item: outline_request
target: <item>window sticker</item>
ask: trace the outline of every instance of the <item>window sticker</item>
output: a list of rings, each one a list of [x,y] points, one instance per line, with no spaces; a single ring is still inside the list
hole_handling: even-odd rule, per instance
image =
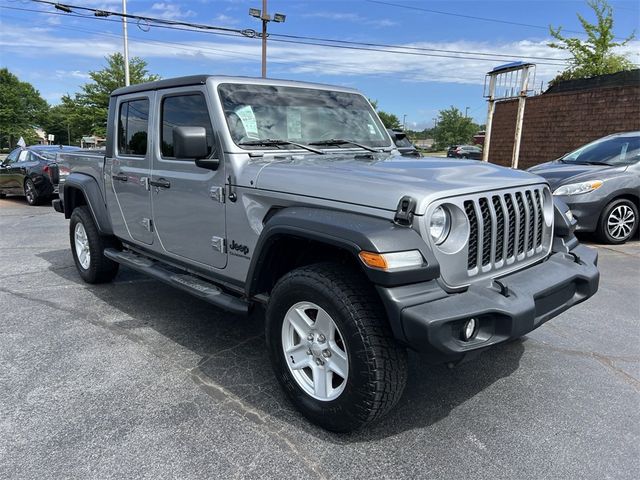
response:
[[[247,105],[236,110],[235,112],[241,120],[246,132],[249,137],[259,138],[257,124],[255,115],[251,106]]]
[[[292,139],[302,139],[302,122],[301,109],[293,107],[287,110],[287,138]]]

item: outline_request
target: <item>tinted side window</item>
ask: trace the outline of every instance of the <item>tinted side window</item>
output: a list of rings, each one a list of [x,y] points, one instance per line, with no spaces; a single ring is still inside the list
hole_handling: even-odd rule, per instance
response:
[[[16,161],[19,155],[22,150],[23,149],[19,148],[13,151],[8,155],[7,160],[8,162],[12,163]]]
[[[118,130],[118,150],[121,155],[145,156],[147,149],[149,102],[147,99],[140,99],[121,103],[120,108]]]
[[[174,152],[173,128],[183,126],[196,126],[205,128],[207,136],[208,153],[209,155],[213,152],[214,138],[213,131],[207,105],[204,97],[201,93],[165,97],[162,102],[161,113],[161,153],[163,157],[175,157]]]

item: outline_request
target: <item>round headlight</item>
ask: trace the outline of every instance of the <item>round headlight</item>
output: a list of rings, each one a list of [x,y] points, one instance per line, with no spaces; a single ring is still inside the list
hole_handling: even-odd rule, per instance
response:
[[[436,245],[440,245],[448,237],[451,222],[450,221],[450,215],[448,211],[440,205],[433,212],[430,219],[429,230],[431,236]]]

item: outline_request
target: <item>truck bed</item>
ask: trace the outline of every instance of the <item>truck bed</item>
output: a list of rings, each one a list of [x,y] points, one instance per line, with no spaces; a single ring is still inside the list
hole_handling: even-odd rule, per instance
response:
[[[81,173],[95,178],[102,191],[105,184],[103,174],[105,162],[105,149],[93,149],[91,150],[84,150],[79,152],[67,153],[59,153],[57,157],[57,161],[59,172],[59,189],[60,193],[66,177],[72,170],[75,173]]]

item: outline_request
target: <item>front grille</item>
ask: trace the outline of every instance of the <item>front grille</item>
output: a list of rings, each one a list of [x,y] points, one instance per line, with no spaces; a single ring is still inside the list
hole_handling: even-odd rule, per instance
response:
[[[497,270],[509,265],[545,254],[550,242],[550,235],[544,235],[552,227],[545,225],[543,208],[544,186],[533,186],[526,188],[501,192],[494,192],[464,201],[464,209],[469,225],[469,235],[467,261],[468,276],[472,277],[479,274]]]

